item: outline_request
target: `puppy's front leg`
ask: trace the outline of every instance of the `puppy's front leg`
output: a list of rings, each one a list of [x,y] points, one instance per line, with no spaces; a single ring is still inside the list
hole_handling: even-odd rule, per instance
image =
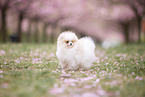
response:
[[[74,62],[70,62],[68,65],[68,69],[74,70],[79,68],[78,67],[75,61]]]
[[[59,65],[61,65],[61,68],[64,69],[66,68],[66,64],[60,61]]]

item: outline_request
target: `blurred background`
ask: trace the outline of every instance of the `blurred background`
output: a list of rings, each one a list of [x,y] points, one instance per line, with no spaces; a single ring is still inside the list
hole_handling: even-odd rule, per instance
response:
[[[96,43],[101,43],[104,45],[109,45],[109,43],[115,44],[122,43],[145,42],[145,0],[0,0],[0,42],[4,43],[9,42],[13,42],[44,43],[48,43],[48,42],[52,43],[56,42],[58,36],[62,31],[66,31],[68,30],[76,32],[79,37],[88,36],[92,37]]]

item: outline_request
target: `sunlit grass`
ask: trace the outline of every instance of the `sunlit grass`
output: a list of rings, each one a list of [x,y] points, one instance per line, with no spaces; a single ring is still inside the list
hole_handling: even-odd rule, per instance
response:
[[[94,66],[90,68],[90,70],[83,71],[81,70],[74,71],[68,70],[64,70],[60,69],[58,60],[55,55],[56,48],[56,44],[1,44],[0,47],[0,97],[42,97],[42,96],[46,97],[50,97],[54,96],[58,97],[65,96],[90,96],[94,97],[99,96],[107,97],[105,96],[114,97],[144,97],[145,95],[145,55],[145,44],[122,45],[114,48],[104,49],[100,46],[96,45],[96,59],[94,63]]]

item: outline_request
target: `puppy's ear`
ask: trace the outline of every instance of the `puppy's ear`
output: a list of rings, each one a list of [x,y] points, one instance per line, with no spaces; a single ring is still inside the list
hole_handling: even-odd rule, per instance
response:
[[[58,39],[60,41],[62,41],[64,38],[63,34],[62,36],[61,34]]]

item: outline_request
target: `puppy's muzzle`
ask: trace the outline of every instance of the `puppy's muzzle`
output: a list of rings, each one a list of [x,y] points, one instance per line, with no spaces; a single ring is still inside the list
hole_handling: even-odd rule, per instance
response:
[[[69,42],[69,46],[73,46],[73,42]]]
[[[71,46],[74,44],[71,42],[68,44]]]
[[[72,47],[73,47],[74,43],[73,42],[69,42],[67,45],[67,46]]]

